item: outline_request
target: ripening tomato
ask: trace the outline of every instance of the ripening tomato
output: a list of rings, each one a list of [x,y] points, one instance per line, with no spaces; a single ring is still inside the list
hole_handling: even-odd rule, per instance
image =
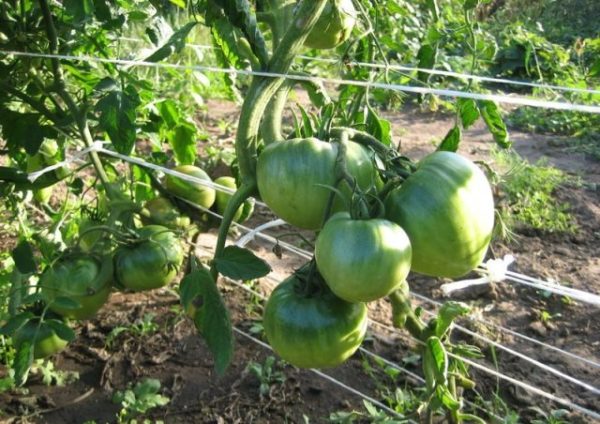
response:
[[[165,183],[167,189],[173,194],[203,207],[209,209],[215,201],[216,193],[213,188],[198,182],[191,182],[171,175],[167,175]],[[212,181],[206,172],[200,168],[192,165],[180,165],[173,170],[211,183]]]
[[[306,47],[317,49],[331,49],[341,44],[349,38],[356,23],[357,17],[357,12],[353,4],[352,0],[329,0],[313,29],[312,29],[304,43]]]

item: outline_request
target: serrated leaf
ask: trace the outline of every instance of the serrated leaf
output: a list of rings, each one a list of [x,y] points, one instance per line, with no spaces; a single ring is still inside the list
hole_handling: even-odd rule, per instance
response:
[[[76,337],[75,333],[67,324],[62,321],[53,319],[49,319],[44,321],[44,325],[49,326],[56,334],[59,338],[68,342],[73,341]]]
[[[22,386],[27,380],[30,369],[34,359],[34,350],[33,343],[28,340],[24,340],[17,347],[13,364],[14,376],[16,386]]]
[[[229,314],[214,280],[207,270],[201,267],[196,269],[184,277],[180,284],[181,301],[187,312],[193,314],[195,326],[206,342],[215,359],[215,368],[218,374],[223,375],[233,356],[233,338],[232,327]]]
[[[470,127],[479,119],[480,115],[479,109],[475,100],[471,99],[459,98],[457,101],[457,106],[462,125],[464,129],[468,129]]]
[[[247,249],[232,245],[225,248],[221,257],[215,260],[216,269],[224,276],[237,280],[249,280],[259,278],[264,276],[271,272],[271,266],[262,259],[256,256],[254,253]]]
[[[34,259],[34,255],[33,250],[30,243],[23,239],[13,250],[11,254],[16,266],[20,273],[25,274],[32,274],[37,272],[37,266]]]
[[[455,126],[451,128],[445,137],[439,145],[438,150],[445,151],[456,152],[460,143],[462,134],[459,126]]]
[[[147,62],[158,62],[168,57],[172,54],[181,51],[185,46],[185,40],[191,31],[197,24],[197,22],[189,22],[172,34],[167,41],[143,60]]]
[[[486,100],[477,102],[482,116],[496,143],[503,148],[509,148],[512,144],[509,139],[509,134],[505,123],[500,113],[500,111],[496,103]]]
[[[117,90],[111,91],[99,100],[96,107],[100,113],[99,122],[101,129],[107,133],[116,151],[122,154],[130,154],[135,143],[136,137],[136,109],[140,103],[139,97],[134,87],[130,85],[123,91]]]

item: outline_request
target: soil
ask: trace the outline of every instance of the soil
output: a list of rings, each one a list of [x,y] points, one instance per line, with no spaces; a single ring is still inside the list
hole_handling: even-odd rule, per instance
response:
[[[43,385],[39,372],[32,375],[25,389],[0,393],[0,422],[23,423],[109,423],[116,422],[121,406],[112,401],[113,395],[148,377],[161,380],[161,393],[171,401],[137,418],[170,423],[230,423],[329,422],[330,416],[341,411],[359,411],[358,422],[371,422],[360,397],[308,370],[300,370],[276,360],[271,373],[263,372],[260,380],[249,364],[263,364],[273,352],[236,332],[235,358],[224,376],[214,374],[211,353],[179,306],[174,290],[163,289],[141,294],[115,293],[95,319],[76,325],[77,339],[64,351],[52,358],[56,370],[78,372],[78,379],[61,387]],[[545,157],[552,165],[581,178],[583,184],[557,190],[558,200],[569,203],[579,229],[575,234],[549,233],[518,228],[512,241],[495,241],[490,251],[495,258],[510,253],[517,258],[510,270],[544,279],[552,278],[573,288],[600,294],[600,163],[568,149],[568,140],[559,137],[513,132],[514,149],[531,162]],[[500,325],[600,364],[600,308],[568,300],[513,283],[505,282],[473,288],[453,295],[452,299],[467,302],[473,306],[472,319],[460,323],[487,337],[594,386],[600,382],[600,368],[515,337],[493,326]],[[595,411],[600,411],[599,396],[503,351],[455,330],[454,339],[479,345],[486,357],[481,363],[504,374]],[[416,160],[432,151],[453,124],[453,119],[408,108],[401,112],[386,112],[404,154]],[[386,373],[363,354],[357,354],[344,365],[324,372],[343,383],[383,402],[384,386],[391,394],[395,389],[419,387],[407,374]],[[497,395],[525,421],[563,407],[516,386],[475,370],[476,391],[490,401]],[[419,363],[410,360],[415,346],[406,332],[388,331],[374,324],[363,347],[419,374]],[[220,285],[231,311],[235,327],[251,334],[260,322],[260,306],[255,297],[223,280]],[[201,119],[212,140],[223,146],[231,146],[238,109],[235,105],[221,101],[208,101],[210,114]],[[304,260],[286,251],[279,257],[273,253],[273,244],[255,241],[248,246],[272,265],[273,273],[254,287],[265,295]],[[473,159],[491,162],[493,143],[487,130],[480,124],[465,132],[459,152]],[[413,292],[438,301],[446,301],[440,289],[441,280],[411,274],[408,281]],[[370,305],[371,320],[391,325],[389,305],[383,301]],[[215,241],[215,230],[202,234],[197,253],[208,258]],[[258,208],[248,227],[253,227],[274,218],[269,211]],[[0,250],[5,251],[15,244],[12,235],[0,233]],[[570,422],[588,423],[594,420],[574,412],[568,416]],[[154,324],[148,331],[138,330],[149,313]],[[432,304],[414,301],[426,310],[434,311]],[[117,328],[125,328],[108,343],[107,338]],[[267,233],[275,235],[290,231],[284,227]],[[299,237],[285,240],[305,247]],[[464,396],[475,402],[474,392],[467,391]],[[494,419],[479,412],[487,423]],[[8,371],[0,367],[0,378]]]

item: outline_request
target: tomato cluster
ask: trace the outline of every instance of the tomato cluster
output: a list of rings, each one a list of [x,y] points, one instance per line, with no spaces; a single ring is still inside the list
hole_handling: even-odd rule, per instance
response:
[[[375,163],[391,164],[385,158],[375,161],[376,154],[364,146],[347,140],[342,151],[340,141],[327,142],[310,138],[275,142],[266,147],[258,159],[257,172],[258,189],[263,200],[280,218],[298,227],[317,231],[314,261],[294,274],[276,288],[269,299],[264,312],[264,326],[267,338],[276,352],[287,361],[299,367],[324,367],[339,365],[360,346],[366,327],[366,303],[382,298],[397,290],[406,291],[406,279],[410,271],[437,277],[455,278],[470,272],[483,260],[491,239],[494,222],[494,205],[491,187],[485,175],[474,163],[455,153],[439,151],[408,167],[412,172],[395,172],[393,166],[384,170]],[[387,182],[382,188],[380,177]],[[343,170],[340,177],[340,162]]]

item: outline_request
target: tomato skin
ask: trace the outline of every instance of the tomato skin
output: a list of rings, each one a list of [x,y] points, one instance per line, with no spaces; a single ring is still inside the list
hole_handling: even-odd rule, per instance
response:
[[[485,175],[477,166],[467,159],[455,153],[439,151],[427,156],[418,165],[418,169],[399,187],[391,191],[385,201],[386,217],[401,226],[409,236],[413,250],[412,270],[431,276],[454,278],[459,277],[469,272],[481,263],[491,240],[494,223],[494,202],[491,187]]]
[[[282,219],[297,227],[315,230],[321,227],[328,199],[332,191],[325,186],[333,186],[336,180],[335,167],[338,149],[337,143],[330,143],[312,138],[281,141],[273,143],[267,146],[260,155],[257,162],[257,177],[258,189],[263,201]],[[348,142],[346,160],[349,173],[356,178],[358,185],[363,189],[368,189],[377,179],[376,173],[371,156],[365,148],[353,142]],[[344,210],[344,204],[336,195],[333,212]],[[344,182],[338,186],[347,197],[349,193],[348,185]]]
[[[149,225],[138,230],[139,237],[146,239],[132,245],[119,248],[115,254],[114,258],[117,283],[128,289],[135,291],[147,290],[162,287],[170,283],[176,276],[183,261],[184,253],[182,248],[174,233],[165,227],[156,225]]]
[[[329,291],[308,297],[299,293],[300,280],[293,274],[274,289],[264,309],[263,323],[267,339],[276,353],[294,366],[302,368],[320,368],[337,366],[345,361],[357,350],[365,336],[367,325],[367,309],[363,303],[348,303],[338,298]]]
[[[90,255],[78,255],[61,259],[45,269],[40,278],[39,283],[42,295],[52,311],[66,318],[81,320],[88,319],[94,316],[97,312],[107,301],[112,288],[113,272],[112,261],[109,256],[101,259]],[[78,302],[80,306],[74,309],[62,307],[52,302],[59,297],[64,297]]]
[[[238,209],[235,214],[233,220],[235,222],[241,223],[248,219],[252,214],[254,207],[254,203],[253,199],[247,199]],[[228,203],[232,196],[233,195],[222,191],[217,191],[215,204],[217,213],[223,216]],[[237,190],[237,185],[234,178],[229,176],[223,176],[214,180],[215,184],[221,185],[229,188],[233,190]]]
[[[215,203],[216,193],[213,188],[197,183],[185,181],[172,175],[167,175],[165,182],[167,190],[175,195],[208,209]],[[202,169],[192,165],[180,165],[173,170],[210,182],[212,181],[206,172]]]
[[[315,256],[319,271],[334,294],[349,302],[369,302],[385,296],[401,286],[410,271],[412,251],[408,237],[401,227],[385,219],[353,220],[348,212],[340,212],[331,217],[327,222],[318,236],[316,243]]]
[[[43,359],[61,351],[67,346],[68,342],[60,338],[51,327],[43,323],[38,327],[39,321],[35,320],[30,320],[13,335],[13,345],[18,348],[24,341],[32,341],[37,334],[36,340],[33,346],[33,355],[34,359]]]
[[[144,205],[144,208],[149,212],[150,216],[148,217],[142,215],[141,219],[144,225],[150,225],[154,224],[173,229],[182,229],[190,226],[191,222],[189,217],[181,215],[174,205],[166,198],[162,197],[158,197],[147,201]]]
[[[303,44],[307,47],[317,49],[332,49],[344,42],[349,38],[357,20],[357,12],[351,0],[330,0],[325,7],[322,13],[314,27]]]

